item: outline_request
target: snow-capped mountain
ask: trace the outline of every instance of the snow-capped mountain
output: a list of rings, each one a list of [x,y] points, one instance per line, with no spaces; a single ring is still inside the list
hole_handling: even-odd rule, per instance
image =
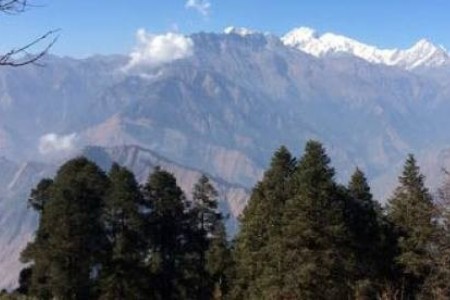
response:
[[[281,38],[284,44],[295,48],[317,57],[344,55],[352,55],[360,58],[372,63],[389,65],[390,66],[398,66],[407,69],[414,69],[420,67],[433,67],[446,65],[450,63],[450,58],[449,54],[445,48],[441,46],[437,46],[425,39],[419,41],[409,49],[380,49],[374,46],[365,44],[350,38],[344,36],[331,33],[320,34],[313,29],[305,27],[300,27],[289,32]]]
[[[116,160],[132,168],[142,179],[152,166],[159,164],[175,173],[184,187],[189,187],[201,172],[211,175],[226,195],[231,227],[245,204],[245,191],[250,190],[262,175],[274,150],[284,143],[298,157],[307,139],[315,139],[323,142],[337,171],[337,179],[345,184],[356,165],[364,170],[370,181],[377,199],[385,200],[395,183],[395,179],[407,153],[416,153],[433,189],[441,182],[440,167],[450,167],[450,148],[450,68],[447,51],[423,40],[409,50],[381,50],[344,37],[328,34],[320,36],[310,29],[299,29],[281,38],[273,35],[240,28],[230,28],[224,33],[199,33],[186,36],[179,34],[152,35],[140,32],[138,45],[132,55],[102,56],[79,59],[48,56],[43,59],[44,67],[0,68],[0,158],[0,186],[0,288],[14,286],[21,266],[17,259],[21,249],[32,236],[37,218],[25,208],[29,190],[43,176],[49,176],[49,169],[38,162],[26,165],[25,161],[45,161],[52,171],[66,158],[87,146],[107,149],[100,160]]]

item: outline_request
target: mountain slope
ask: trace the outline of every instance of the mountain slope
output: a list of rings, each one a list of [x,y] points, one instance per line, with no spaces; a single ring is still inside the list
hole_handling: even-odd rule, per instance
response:
[[[52,167],[38,163],[24,163],[20,164],[3,159],[0,163],[0,170],[2,170],[2,181],[0,184],[0,286],[3,288],[10,288],[16,285],[18,275],[23,266],[19,261],[20,253],[27,243],[32,237],[37,225],[37,215],[29,209],[27,201],[31,188],[42,178],[49,176],[53,171]]]
[[[1,69],[0,75],[0,154],[9,156],[19,161],[32,159],[49,160],[66,155],[65,150],[89,145],[112,146],[135,144],[150,149],[184,165],[199,169],[232,182],[251,187],[261,175],[272,152],[281,144],[285,144],[296,152],[311,137],[325,142],[340,173],[340,179],[345,180],[353,167],[358,165],[367,171],[369,177],[375,181],[402,159],[406,152],[426,151],[429,145],[447,147],[449,134],[442,128],[448,125],[450,86],[445,66],[439,66],[440,72],[413,72],[400,67],[375,64],[348,55],[315,57],[286,45],[276,36],[241,30],[231,30],[226,34],[202,33],[189,36],[194,46],[191,56],[158,65],[142,63],[127,69],[128,59],[122,56],[94,57],[82,60],[48,57],[45,68]],[[49,151],[42,153],[40,145],[49,133],[52,138]],[[72,144],[62,148],[57,144],[72,136]]]

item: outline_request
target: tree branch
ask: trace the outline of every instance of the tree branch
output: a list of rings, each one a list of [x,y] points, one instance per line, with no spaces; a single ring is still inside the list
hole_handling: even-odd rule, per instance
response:
[[[60,30],[51,30],[27,44],[19,48],[14,48],[2,55],[0,53],[0,66],[11,66],[16,67],[31,64],[37,64],[37,61],[48,53],[49,49],[55,44],[58,38],[57,34]],[[28,0],[0,0],[0,13],[11,15],[19,14],[25,12],[28,7],[35,7],[36,5],[30,4]],[[37,54],[30,54],[34,50],[34,47],[45,42],[48,41],[43,50],[38,50]]]
[[[8,52],[0,56],[0,66],[11,66],[16,67],[25,65],[30,64],[37,64],[37,61],[48,53],[49,49],[55,44],[59,36],[57,34],[60,30],[51,30],[26,45],[19,48],[13,48]],[[29,54],[33,47],[47,40],[51,40],[42,51],[41,49],[37,54]]]
[[[0,0],[0,11],[1,13],[10,14],[16,14],[24,12],[29,5],[28,1],[26,0]]]

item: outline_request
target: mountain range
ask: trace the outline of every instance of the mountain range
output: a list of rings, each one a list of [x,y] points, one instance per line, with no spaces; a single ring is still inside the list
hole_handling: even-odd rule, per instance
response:
[[[448,51],[442,46],[437,46],[425,39],[419,41],[409,49],[380,49],[374,46],[368,45],[347,37],[331,33],[319,34],[313,29],[305,27],[301,27],[293,30],[281,38],[285,45],[293,47],[317,57],[347,55],[357,57],[371,63],[388,65],[389,66],[395,66],[410,70],[422,67],[440,67],[450,64],[450,59]]]
[[[21,265],[17,262],[20,251],[31,237],[36,226],[36,216],[26,207],[29,190],[44,176],[52,176],[59,165],[69,158],[81,154],[87,155],[106,169],[113,160],[131,168],[142,182],[154,166],[160,165],[174,173],[187,194],[200,173],[205,173],[212,178],[221,195],[221,209],[229,215],[228,228],[231,235],[237,230],[237,217],[242,210],[252,187],[262,175],[274,151],[283,143],[297,156],[301,155],[303,145],[309,139],[316,139],[323,142],[337,171],[338,180],[344,184],[357,165],[368,175],[377,199],[385,201],[395,185],[395,179],[407,153],[415,153],[428,178],[429,187],[436,188],[443,178],[441,168],[450,166],[450,78],[450,59],[447,50],[423,39],[409,49],[380,49],[346,37],[330,33],[320,34],[309,28],[294,29],[282,37],[247,29],[230,27],[223,33],[198,33],[187,36],[176,33],[150,35],[143,31],[138,34],[139,43],[130,55],[95,56],[81,59],[48,55],[41,62],[42,66],[27,66],[20,68],[0,68],[0,231],[0,287],[14,287]]]

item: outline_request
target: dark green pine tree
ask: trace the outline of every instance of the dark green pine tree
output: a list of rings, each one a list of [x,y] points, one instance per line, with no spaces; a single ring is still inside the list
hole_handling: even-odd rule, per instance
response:
[[[390,280],[393,275],[392,270],[393,259],[395,255],[395,243],[388,223],[378,202],[374,200],[367,180],[363,172],[358,167],[352,176],[348,186],[349,201],[347,207],[347,224],[351,234],[352,246],[355,252],[355,260],[354,281],[356,298],[373,299],[380,294],[385,282]]]
[[[221,214],[218,210],[218,199],[217,201],[218,194],[216,190],[209,180],[205,175],[202,175],[194,186],[192,194],[193,202],[193,207],[192,211],[195,215],[196,222],[197,226],[202,234],[206,238],[206,242],[203,246],[203,249],[207,249],[207,236],[212,233],[217,220],[222,218]]]
[[[100,220],[104,194],[107,188],[108,180],[105,174],[93,163],[84,158],[76,158],[64,164],[58,171],[53,183],[48,182],[38,186],[32,198],[32,204],[41,210],[41,215],[39,227],[35,241],[28,246],[23,255],[25,259],[33,263],[31,293],[42,299],[54,298],[71,300],[76,299],[89,299],[91,295],[91,290],[99,265],[101,251],[104,244],[103,228]]]
[[[350,241],[345,222],[345,203],[334,180],[334,170],[330,165],[330,160],[321,144],[315,141],[309,141],[306,145],[304,154],[299,162],[295,177],[295,194],[286,204],[283,217],[284,228],[281,253],[283,257],[283,267],[281,272],[284,276],[279,298],[288,299],[347,299],[353,293],[350,287],[352,254],[349,245]]]
[[[282,273],[280,269],[280,260],[283,254],[279,248],[280,236],[283,224],[281,219],[286,201],[291,196],[290,181],[295,168],[295,160],[284,145],[274,153],[270,167],[265,173],[263,178],[253,190],[248,204],[241,217],[241,228],[236,239],[234,252],[235,268],[235,276],[231,293],[235,299],[263,299],[278,298],[278,293],[280,289]]]
[[[436,233],[436,225],[434,217],[435,209],[431,196],[424,183],[424,177],[420,172],[419,168],[413,155],[409,154],[407,158],[402,174],[399,178],[399,183],[388,203],[388,218],[394,225],[398,235],[398,244],[400,253],[396,258],[396,262],[403,272],[400,283],[400,288],[404,299],[414,298],[424,282],[431,273],[432,259],[430,250],[433,248],[433,239]]]
[[[228,244],[225,226],[222,219],[217,219],[212,231],[211,236],[209,236],[209,245],[206,254],[206,271],[208,272],[212,285],[212,294],[208,299],[220,300],[226,298],[228,294],[232,277],[231,270],[232,265],[230,248]]]
[[[100,286],[100,299],[146,299],[146,294],[144,288],[144,284],[146,279],[143,271],[144,251],[144,243],[143,220],[140,208],[143,202],[143,198],[138,184],[133,174],[127,169],[116,164],[113,164],[109,174],[110,185],[107,194],[103,211],[103,220],[108,240],[107,257],[102,270],[102,278]]]
[[[450,258],[450,176],[449,178],[450,173],[444,169],[445,178],[441,186],[438,191],[435,204],[437,209],[438,231],[438,233],[435,237],[435,246],[432,250],[433,262],[432,274],[427,278],[422,289],[427,297],[431,299],[450,299],[450,270],[449,266]]]
[[[190,243],[191,239],[188,235],[190,231],[191,225],[184,194],[178,185],[174,176],[169,172],[156,168],[154,172],[150,175],[147,182],[144,187],[144,197],[146,216],[146,222],[148,242],[148,255],[147,260],[148,268],[151,272],[154,284],[152,288],[154,298],[167,300],[176,299],[189,299],[190,282],[186,277],[187,272],[189,275],[192,267],[189,263],[187,256],[191,247]]]
[[[198,267],[196,284],[199,288],[196,299],[210,299],[215,295],[223,295],[226,291],[226,278],[227,264],[230,262],[229,251],[227,244],[225,228],[223,222],[223,217],[218,208],[218,193],[207,177],[202,175],[194,186],[193,191],[193,206],[191,212],[194,221],[193,236],[195,240],[191,243],[195,246],[194,250],[199,254],[196,256],[199,260],[197,263]]]

